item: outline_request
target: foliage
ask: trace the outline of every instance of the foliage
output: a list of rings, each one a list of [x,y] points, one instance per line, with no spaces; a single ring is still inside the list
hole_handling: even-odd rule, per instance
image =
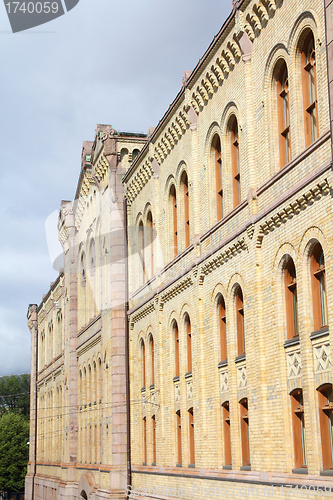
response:
[[[24,481],[26,473],[28,456],[29,424],[28,420],[21,414],[12,412],[8,412],[0,417],[0,489],[15,491],[22,491],[24,488]]]
[[[30,401],[30,374],[23,374],[21,375],[12,375],[0,377],[0,416],[9,411],[20,413],[29,419]]]

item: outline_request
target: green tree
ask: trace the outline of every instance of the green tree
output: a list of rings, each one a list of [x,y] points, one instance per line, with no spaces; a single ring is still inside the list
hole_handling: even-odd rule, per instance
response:
[[[28,418],[29,417],[30,401],[30,374],[23,374],[21,375],[11,375],[0,377],[0,415],[12,411],[23,415]]]
[[[29,421],[22,415],[17,413],[9,412],[0,416],[0,489],[18,492],[24,490],[24,481],[27,469],[29,430]]]

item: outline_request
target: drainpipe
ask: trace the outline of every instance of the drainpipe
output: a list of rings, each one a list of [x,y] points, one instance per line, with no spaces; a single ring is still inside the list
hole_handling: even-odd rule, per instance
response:
[[[131,450],[130,417],[130,378],[129,355],[129,330],[128,307],[129,294],[128,287],[128,232],[127,209],[127,201],[125,196],[124,199],[123,205],[124,217],[124,246],[125,268],[125,353],[126,375],[126,402],[127,424],[127,486],[131,486],[132,479],[131,476]],[[130,492],[127,490],[126,499],[128,500]]]

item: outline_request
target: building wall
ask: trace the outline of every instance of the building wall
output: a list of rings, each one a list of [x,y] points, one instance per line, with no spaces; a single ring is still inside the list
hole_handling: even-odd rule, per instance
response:
[[[90,498],[124,498],[127,470],[126,397],[125,368],[125,287],[123,193],[121,178],[146,140],[144,135],[118,133],[109,126],[99,125],[93,142],[84,142],[81,161],[81,170],[74,202],[65,201],[61,203],[58,227],[60,240],[64,250],[64,262],[58,278],[40,305],[29,307],[28,322],[33,338],[32,361],[32,396],[30,442],[33,443],[36,434],[36,446],[30,446],[29,466],[26,481],[26,498],[37,499],[84,498],[84,493]],[[37,392],[37,416],[33,404]]]
[[[202,489],[219,486],[225,489],[224,497],[263,498],[270,493],[273,498],[294,497],[302,485],[311,499],[315,495],[310,488],[326,486],[330,497],[333,483],[323,461],[318,390],[332,381],[329,327],[332,307],[332,246],[331,149],[327,79],[324,2],[283,0],[258,4],[250,1],[237,3],[231,16],[187,81],[145,148],[124,179],[129,225],[134,228],[129,237],[129,254],[131,412],[132,498],[178,497],[180,488],[189,488],[182,498],[203,498]],[[307,141],[303,102],[302,51],[309,29],[313,33],[316,55],[318,128],[316,140]],[[328,318],[324,329],[317,328],[314,323],[310,260],[315,243],[319,243],[324,251]],[[283,59],[288,67],[291,150],[291,159],[281,166],[280,159],[277,83]],[[299,335],[288,336],[285,291],[286,264],[291,256],[296,270]],[[299,466],[294,444],[292,391],[303,390],[303,404],[299,404],[299,414],[304,414],[306,467]],[[230,117],[237,117],[240,176],[240,202],[234,207]],[[213,139],[217,134],[220,140],[223,196],[223,217],[218,221]],[[242,291],[246,355],[239,355],[236,296],[239,285]],[[218,307],[218,299],[222,294],[225,304],[227,359],[221,359]],[[224,402],[229,402],[231,454],[231,464],[225,459]],[[173,251],[173,203],[169,187],[174,183],[177,196],[177,257]],[[248,404],[249,460],[246,456],[242,427],[245,397]],[[185,170],[188,178],[190,242],[186,243],[186,197],[181,179]],[[175,320],[179,328],[179,378],[175,366]],[[188,369],[187,315],[191,326],[192,371]],[[181,414],[181,463],[178,456],[177,411]],[[151,250],[149,212],[153,217],[154,242]],[[195,462],[190,453],[193,422]],[[244,494],[232,492],[236,485],[246,489]],[[146,226],[143,245],[141,223]],[[249,490],[254,484],[259,488],[255,492]],[[294,485],[287,493],[286,484]],[[155,263],[151,272],[151,255]]]

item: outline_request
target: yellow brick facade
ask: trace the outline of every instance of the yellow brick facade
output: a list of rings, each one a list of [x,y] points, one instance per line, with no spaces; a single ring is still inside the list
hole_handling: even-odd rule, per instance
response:
[[[318,241],[324,252],[327,289],[328,325],[332,322],[332,196],[331,147],[324,8],[323,1],[285,1],[240,2],[195,69],[124,180],[128,211],[128,224],[133,228],[129,242],[129,293],[132,485],[130,498],[296,498],[300,490],[310,498],[315,498],[324,486],[331,498],[333,481],[323,464],[319,415],[318,390],[324,384],[333,384],[330,354],[331,334],[328,328],[314,334],[310,263],[311,252]],[[318,138],[307,147],[305,140],[302,71],[302,45],[311,29],[315,41],[317,81]],[[284,61],[288,69],[291,148],[291,159],[281,170],[280,165],[276,69]],[[285,266],[289,256],[294,260],[297,279],[299,335],[287,342],[285,286]],[[295,466],[291,393],[295,388],[303,391],[305,468]],[[240,180],[240,203],[234,208],[230,118],[233,114],[238,120]],[[215,135],[220,138],[223,197],[223,218],[217,221],[214,155],[211,145]],[[235,296],[238,286],[242,289],[246,356],[239,356]],[[217,300],[223,295],[226,313],[227,361],[221,359]],[[240,402],[247,398],[250,464],[244,464]],[[222,404],[229,401],[232,464],[226,464]],[[153,216],[155,235],[153,252],[148,243],[143,251],[139,223],[146,224],[149,210]],[[173,183],[177,194],[177,257],[173,253],[173,200],[169,189]],[[184,170],[188,177],[190,244],[186,245],[186,204],[182,177]],[[187,315],[191,325],[192,371],[188,373]],[[179,337],[179,377],[175,376],[175,321]],[[193,408],[195,464],[191,458],[191,423],[188,410]],[[181,464],[178,456],[177,411],[181,414]],[[155,271],[150,275],[152,253]],[[149,243],[148,227],[144,233]]]

